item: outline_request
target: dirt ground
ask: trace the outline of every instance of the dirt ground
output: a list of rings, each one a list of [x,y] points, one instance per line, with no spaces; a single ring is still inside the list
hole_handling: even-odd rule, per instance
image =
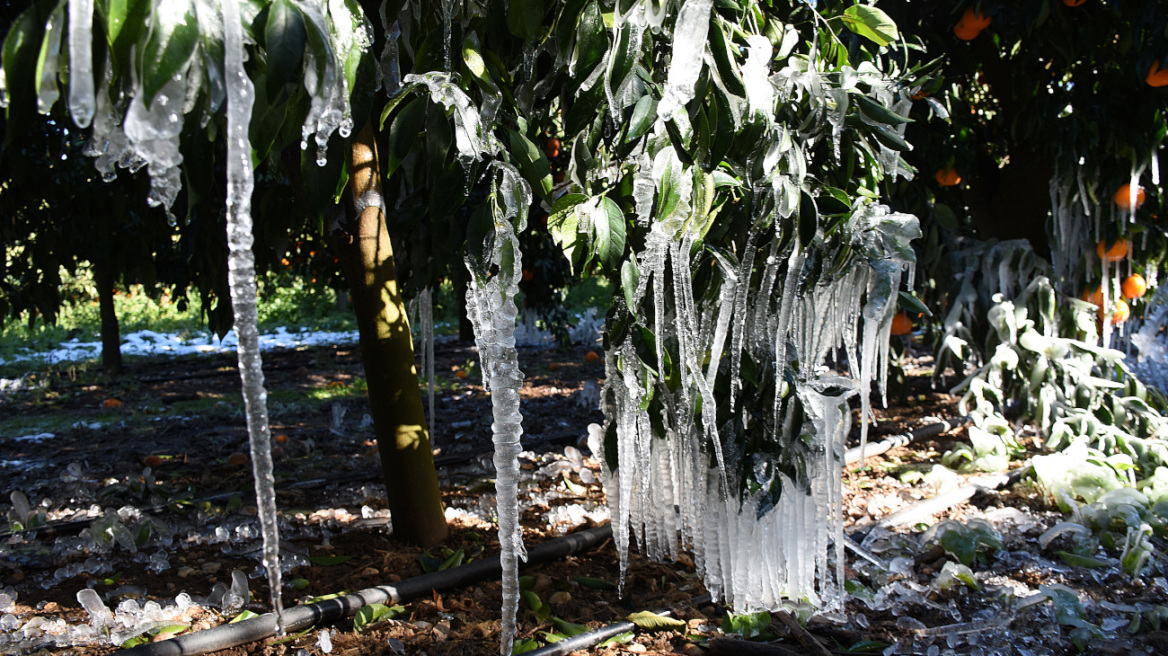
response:
[[[34,531],[0,531],[0,654],[64,651],[90,656],[116,651],[122,635],[77,631],[93,619],[78,602],[78,591],[93,589],[116,614],[163,613],[184,593],[189,606],[137,639],[145,642],[218,625],[239,614],[223,597],[238,570],[251,595],[245,607],[260,614],[270,609],[267,585],[258,562],[259,541],[239,386],[233,357],[132,360],[127,374],[111,382],[94,372],[69,369],[38,373],[35,388],[0,400],[0,478],[9,524],[41,511],[48,524]],[[1167,566],[1161,559],[1135,581],[1113,568],[1073,568],[1053,557],[1061,538],[1041,549],[1037,537],[1063,518],[1028,481],[985,492],[895,532],[872,528],[880,519],[937,494],[948,482],[928,476],[942,455],[964,437],[959,429],[894,449],[845,474],[844,511],[851,543],[846,562],[851,597],[841,609],[816,614],[792,605],[806,628],[780,614],[760,620],[755,631],[724,623],[728,609],[700,599],[705,591],[690,559],[658,564],[634,556],[621,597],[616,550],[612,543],[522,570],[525,599],[521,605],[519,639],[543,643],[564,630],[560,621],[597,628],[642,610],[669,608],[686,624],[670,631],[639,630],[587,653],[710,654],[944,653],[977,654],[1168,653],[1168,636],[1156,622],[1134,623],[1168,608]],[[277,502],[281,513],[286,607],[335,593],[402,581],[434,569],[487,558],[497,553],[490,458],[490,401],[481,386],[473,347],[445,341],[437,346],[434,442],[451,534],[444,547],[425,552],[392,539],[372,429],[367,420],[361,363],[353,346],[264,354],[276,453]],[[522,349],[524,431],[524,540],[529,546],[608,522],[598,467],[582,441],[589,423],[604,421],[594,400],[604,375],[602,360],[591,362],[581,349]],[[237,655],[395,654],[478,655],[498,654],[501,585],[491,581],[448,590],[411,601],[356,633],[352,619],[226,650]],[[920,530],[941,520],[983,518],[999,530],[1005,547],[980,556],[972,567],[978,586],[936,584],[949,558],[942,548],[920,542]],[[924,356],[911,367],[911,389],[880,415],[870,441],[956,415],[956,398],[932,389]],[[1025,601],[1052,583],[1079,593],[1084,615],[1099,631],[1078,632],[1052,603]],[[16,492],[28,497],[30,508],[22,514]]]

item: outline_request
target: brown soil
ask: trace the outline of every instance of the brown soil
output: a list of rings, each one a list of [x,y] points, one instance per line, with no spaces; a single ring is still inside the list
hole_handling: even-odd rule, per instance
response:
[[[0,456],[4,495],[21,490],[63,530],[0,536],[0,592],[10,586],[18,601],[8,611],[25,623],[34,615],[80,624],[88,620],[75,595],[87,586],[109,597],[111,610],[120,599],[153,599],[166,606],[182,591],[199,599],[238,570],[250,575],[251,611],[269,609],[267,585],[257,569],[257,538],[248,531],[255,512],[249,467],[231,464],[230,455],[248,451],[233,357],[209,357],[176,361],[142,360],[113,382],[94,374],[52,377],[48,390],[0,400]],[[303,564],[283,576],[300,587],[285,592],[285,604],[407,579],[457,553],[466,561],[498,553],[496,529],[477,508],[493,504],[490,463],[490,408],[470,346],[447,343],[437,347],[436,450],[447,507],[467,510],[451,518],[452,534],[443,547],[428,553],[391,539],[372,430],[364,425],[362,369],[355,347],[327,348],[264,354],[274,434],[281,435],[277,465],[278,506],[287,522],[285,553]],[[905,614],[931,628],[972,620],[980,610],[995,608],[1002,590],[1012,584],[1033,589],[1053,580],[1115,603],[1166,603],[1168,587],[1151,575],[1139,580],[1067,567],[1052,574],[1034,539],[1058,518],[1031,486],[979,495],[931,521],[1013,506],[1027,511],[1035,526],[1007,534],[1006,556],[988,556],[973,569],[996,578],[991,592],[928,590],[875,611],[853,598],[841,613],[813,618],[802,636],[775,620],[769,637],[797,653],[823,653],[800,643],[811,635],[836,654],[870,640],[875,650],[914,637]],[[669,607],[688,624],[685,631],[637,632],[632,642],[593,649],[590,653],[730,653],[719,639],[725,607],[693,600],[705,591],[688,556],[676,563],[654,563],[633,556],[622,599],[613,585],[594,590],[596,580],[616,583],[620,576],[616,553],[610,541],[598,548],[523,571],[525,584],[556,618],[593,627],[620,620],[633,611]],[[398,616],[356,634],[349,619],[334,623],[333,655],[378,654],[483,655],[498,653],[500,585],[491,581],[408,602]],[[583,347],[570,352],[522,349],[525,470],[533,471],[562,456],[565,446],[579,445],[589,423],[604,421],[598,410],[576,403],[583,389],[603,382],[603,362],[587,363]],[[925,473],[964,436],[956,431],[896,449],[845,475],[845,522],[861,527],[937,492],[909,471]],[[96,518],[87,512],[94,503],[104,510],[137,509],[171,537],[166,545],[147,540],[139,556],[118,545],[87,554],[80,546],[62,557],[61,550]],[[604,501],[594,461],[584,459],[593,476],[545,477],[524,493],[539,496],[522,515],[527,545],[559,537],[543,518],[551,506],[576,503],[592,509]],[[933,390],[927,377],[916,376],[900,403],[879,413],[869,441],[955,415],[956,398]],[[918,549],[910,530],[901,551],[889,547],[880,558],[909,557],[898,576],[926,585],[946,561],[943,551]],[[1060,630],[1048,612],[1009,626],[1034,653],[1073,654],[1069,640],[1047,640],[1043,633]],[[306,633],[226,650],[233,655],[319,654],[320,627]],[[520,638],[544,639],[554,626],[524,603],[520,607]],[[848,575],[873,590],[894,581],[872,573],[849,553]],[[1145,631],[1121,644],[1125,652],[1162,645],[1163,633]],[[213,610],[198,609],[185,618],[193,631],[227,621]],[[50,439],[16,441],[52,416],[59,422]],[[110,645],[73,648],[73,653],[94,656],[116,650]],[[153,554],[165,555],[169,567],[151,572],[147,560]],[[946,642],[916,638],[914,654]],[[311,564],[308,558],[348,557],[336,565]],[[952,653],[971,653],[975,642],[964,642]],[[1106,654],[1107,640],[1091,642]],[[143,463],[155,464],[147,481]],[[217,527],[232,538],[216,539]]]

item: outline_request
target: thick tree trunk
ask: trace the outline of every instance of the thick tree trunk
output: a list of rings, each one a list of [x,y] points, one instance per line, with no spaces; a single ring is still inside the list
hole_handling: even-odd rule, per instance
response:
[[[101,329],[102,353],[102,364],[104,373],[109,376],[115,376],[121,373],[123,365],[122,355],[120,351],[120,328],[114,304],[114,275],[108,263],[94,262],[94,269],[95,282],[98,289]]]
[[[372,127],[366,123],[351,143],[349,188],[347,195],[349,230],[332,236],[348,281],[359,330],[362,355],[395,536],[425,547],[436,545],[448,535],[416,371],[412,339],[403,301],[397,283],[394,258],[381,200],[380,173]]]

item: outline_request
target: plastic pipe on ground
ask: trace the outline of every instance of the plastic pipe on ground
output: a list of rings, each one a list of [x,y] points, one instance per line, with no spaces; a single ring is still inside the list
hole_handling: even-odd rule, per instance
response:
[[[396,584],[373,587],[340,597],[286,609],[283,613],[286,631],[293,632],[353,615],[362,607],[376,603],[393,604],[428,595],[433,591],[444,591],[500,575],[498,556],[407,579]],[[268,638],[276,634],[276,618],[272,612],[233,624],[225,624],[160,642],[141,645],[122,652],[128,656],[190,656],[209,653]],[[611,526],[607,524],[529,547],[527,565],[553,560],[594,547],[611,536]]]
[[[845,466],[859,462],[869,457],[880,455],[896,447],[905,445],[919,439],[929,438],[959,427],[969,422],[968,418],[963,417],[950,420],[943,420],[919,427],[908,433],[891,436],[879,442],[868,444],[862,447],[856,447],[848,450],[845,455]]]

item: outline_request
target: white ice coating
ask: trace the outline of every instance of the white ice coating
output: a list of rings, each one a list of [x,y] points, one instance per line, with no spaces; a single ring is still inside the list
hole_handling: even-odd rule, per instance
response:
[[[519,393],[523,380],[515,344],[515,329],[518,312],[515,300],[522,274],[521,254],[516,233],[525,228],[527,212],[532,200],[530,188],[516,169],[508,164],[496,163],[492,166],[499,176],[492,180],[492,196],[489,200],[494,214],[495,239],[489,262],[499,271],[487,276],[478,275],[472,261],[466,261],[472,279],[467,294],[467,312],[473,324],[485,385],[491,394],[493,413],[492,431],[495,448],[496,485],[503,595],[502,608],[501,655],[510,654],[515,633],[519,595],[518,560],[526,558],[518,512],[517,486],[519,473],[518,456],[521,450],[522,421]]]
[[[447,109],[453,108],[456,144],[461,158],[465,160],[478,160],[485,154],[498,152],[499,144],[493,135],[484,129],[482,118],[468,95],[451,80],[451,74],[444,72],[430,72],[422,74],[408,74],[403,83],[423,85],[429,92],[433,103],[440,103]]]
[[[318,72],[315,56],[306,50],[304,59],[305,87],[311,96],[309,111],[302,126],[302,149],[308,149],[310,135],[314,135],[317,148],[317,165],[324,166],[327,161],[328,140],[335,131],[343,138],[348,138],[352,128],[351,109],[349,103],[350,92],[344,70],[344,60],[357,51],[367,50],[371,42],[367,24],[359,12],[354,14],[343,0],[304,0],[296,5],[304,12],[307,19],[322,27],[331,25],[332,29],[327,31],[329,38],[329,51],[322,73]]]
[[[69,56],[70,60],[69,91],[69,110],[78,127],[85,128],[89,126],[95,111],[95,97],[94,76],[92,62],[92,22],[93,0],[69,0]]]
[[[270,433],[257,326],[257,287],[255,277],[251,204],[254,180],[248,131],[254,100],[254,86],[244,70],[244,45],[239,0],[225,0],[222,4],[224,32],[225,76],[227,99],[227,222],[229,283],[238,341],[237,351],[250,443],[258,510],[263,540],[263,563],[266,571],[279,633],[283,632],[279,546]]]
[[[761,112],[769,115],[772,111],[775,91],[768,79],[770,63],[773,51],[771,43],[765,36],[757,35],[752,35],[747,39],[748,45],[748,57],[742,68],[743,83],[746,89],[748,105],[752,112]]]
[[[419,366],[420,372],[427,382],[428,392],[428,400],[429,434],[432,445],[435,441],[434,407],[435,401],[435,371],[434,348],[433,315],[433,296],[431,287],[426,287],[418,292],[414,299],[410,303],[410,323],[418,329],[421,348],[419,352],[421,354]]]
[[[64,12],[63,7],[59,7],[50,14],[45,26],[44,46],[45,56],[41,64],[40,78],[37,85],[37,103],[39,113],[47,115],[60,96],[57,81],[57,76],[59,72],[59,62],[60,44],[64,19]]]
[[[140,83],[136,85],[134,96],[125,117],[123,129],[136,156],[146,161],[151,178],[151,190],[147,201],[153,206],[160,206],[169,210],[181,188],[181,175],[179,167],[183,160],[180,150],[180,137],[183,126],[183,104],[186,94],[186,77],[180,73],[164,85],[154,98],[150,107],[146,106],[145,95]]]
[[[699,78],[705,53],[713,0],[686,0],[679,13],[674,28],[671,62],[663,95],[658,107],[658,116],[664,119],[672,118],[674,114],[683,111],[685,105],[694,97],[695,85]]]

